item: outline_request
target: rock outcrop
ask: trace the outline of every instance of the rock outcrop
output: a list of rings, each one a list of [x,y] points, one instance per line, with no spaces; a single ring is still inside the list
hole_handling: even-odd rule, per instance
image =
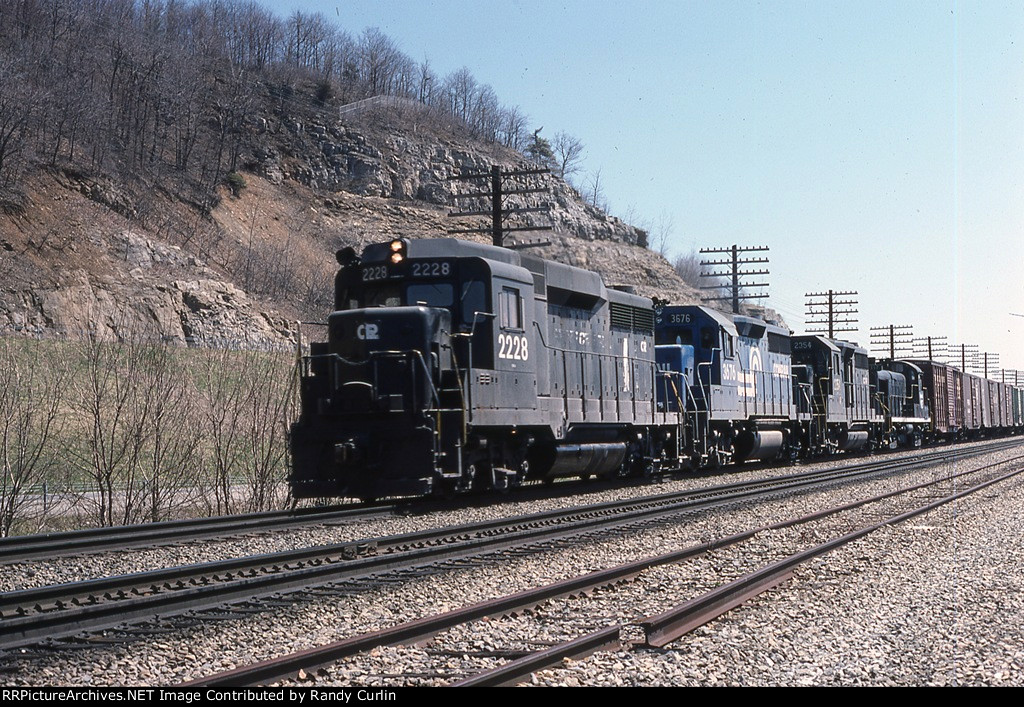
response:
[[[85,334],[114,338],[146,334],[193,344],[233,342],[243,346],[286,346],[294,337],[295,319],[323,320],[329,303],[334,250],[394,237],[446,237],[447,231],[464,225],[447,218],[457,186],[452,175],[485,172],[494,164],[510,167],[528,166],[521,154],[500,147],[457,138],[401,120],[396,124],[363,115],[357,123],[309,122],[269,115],[255,118],[252,151],[241,156],[241,188],[221,190],[218,200],[202,205],[180,199],[156,183],[119,184],[106,177],[69,169],[39,172],[28,181],[26,206],[14,214],[0,215],[0,332]],[[694,291],[683,283],[664,259],[644,248],[646,233],[585,203],[567,183],[548,176],[550,212],[544,219],[553,229],[531,237],[549,242],[533,252],[601,273],[609,284],[633,284],[639,293],[678,302],[694,301]]]

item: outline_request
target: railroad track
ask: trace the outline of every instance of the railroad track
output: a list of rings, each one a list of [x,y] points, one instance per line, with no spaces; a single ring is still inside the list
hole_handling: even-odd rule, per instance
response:
[[[172,629],[168,621],[192,622],[237,617],[325,594],[344,596],[388,583],[464,565],[496,562],[515,554],[531,554],[588,540],[598,541],[613,533],[676,521],[680,516],[719,506],[796,493],[816,487],[897,473],[1014,446],[1019,442],[1005,442],[999,445],[937,451],[914,458],[859,463],[836,469],[796,473],[757,482],[730,483],[706,489],[606,503],[434,530],[272,554],[31,589],[0,595],[0,651],[7,652],[45,644],[48,649],[106,641],[119,641]],[[95,631],[114,631],[117,636],[96,637]]]
[[[592,630],[531,652],[517,647],[484,653],[493,662],[509,657],[499,665],[470,676],[449,676],[454,686],[490,686],[516,684],[540,669],[558,667],[566,659],[579,660],[597,651],[660,648],[790,578],[798,566],[886,526],[903,522],[1024,473],[1024,457],[1018,457],[827,509],[691,547],[643,559],[391,627],[191,681],[183,686],[237,686],[262,685],[301,678],[299,684],[319,684],[318,671],[324,670],[329,681],[331,665],[382,646],[424,645],[440,633],[489,617],[498,617],[542,606],[551,601],[603,588],[610,594],[639,581],[647,570],[683,562],[714,550],[741,545],[762,533],[811,525],[838,515],[864,511],[853,530],[849,530],[850,520],[838,523],[827,541],[802,548],[657,613],[605,626],[601,618],[590,621]],[[466,655],[467,651],[450,649],[434,651],[441,656]],[[961,482],[979,475],[969,488],[956,490]]]
[[[0,564],[35,561],[48,558],[162,546],[198,539],[247,534],[261,534],[286,528],[323,524],[343,524],[397,514],[403,506],[398,504],[378,505],[333,506],[320,508],[309,508],[161,522],[137,525],[95,528],[39,535],[0,537]]]
[[[283,529],[317,526],[347,525],[389,516],[422,514],[492,504],[494,500],[468,496],[455,499],[407,499],[391,503],[337,505],[150,523],[134,525],[85,529],[72,531],[0,538],[0,565],[27,563],[49,559],[171,546],[195,540],[269,534]],[[506,498],[517,502],[548,499],[562,495],[563,489],[535,485],[518,489]],[[623,485],[621,480],[617,483],[592,480],[583,490],[588,492],[599,491]],[[748,464],[743,470],[750,471],[773,467],[768,464]],[[948,447],[931,454],[945,454]],[[573,484],[573,491],[580,490],[580,484]],[[1007,440],[999,440],[994,445],[1006,444]],[[632,482],[643,485],[650,480]],[[706,477],[713,478],[718,475],[706,473]]]

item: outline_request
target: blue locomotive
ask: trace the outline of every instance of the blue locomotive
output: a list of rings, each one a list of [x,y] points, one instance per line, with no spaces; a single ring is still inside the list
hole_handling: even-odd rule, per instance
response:
[[[802,445],[795,431],[797,413],[791,376],[791,338],[788,330],[751,317],[727,315],[704,306],[665,306],[657,312],[656,340],[658,352],[684,346],[692,363],[689,369],[662,365],[661,374],[686,374],[684,389],[687,417],[687,450],[693,464],[715,466],[734,461],[775,458],[781,454],[795,455]],[[659,405],[670,406],[674,401],[661,395]],[[658,392],[662,395],[665,387],[660,385]]]
[[[1024,424],[1024,391],[928,361],[871,360],[857,344],[818,336],[793,336],[787,329],[752,317],[725,314],[703,306],[660,306],[623,288],[608,288],[598,274],[513,250],[458,239],[396,240],[338,252],[334,310],[328,317],[326,341],[313,343],[301,364],[300,415],[291,430],[291,489],[295,498],[339,496],[365,498],[509,488],[525,481],[652,474],[664,470],[922,444],[927,439],[1016,430]]]

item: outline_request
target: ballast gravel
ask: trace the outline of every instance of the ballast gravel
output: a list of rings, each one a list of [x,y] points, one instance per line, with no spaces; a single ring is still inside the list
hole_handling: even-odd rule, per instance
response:
[[[637,650],[598,654],[533,676],[533,685],[985,684],[1016,685],[1024,683],[1024,564],[1020,548],[1024,527],[1024,482],[1012,481],[895,527],[889,527],[797,570],[794,579],[659,651]],[[698,514],[677,525],[649,529],[613,540],[425,577],[347,597],[318,599],[232,621],[208,623],[155,638],[15,662],[0,681],[12,685],[166,685],[342,638],[744,530],[937,476],[933,470],[729,510]],[[528,614],[475,623],[449,631],[422,646],[385,648],[310,676],[299,684],[378,685],[443,684],[502,662],[491,654],[512,650],[534,650],[598,627],[660,611],[761,564],[761,560],[814,543],[814,532],[773,532],[760,537],[743,552],[721,551],[645,574],[643,581],[595,592],[585,618],[571,600],[551,602]],[[982,462],[973,460],[943,467],[962,469]],[[1017,451],[990,454],[986,459],[1011,458]],[[474,509],[454,514],[492,513],[494,509]]]
[[[275,532],[192,540],[184,544],[55,558],[0,566],[0,593],[81,580],[85,578],[113,576],[166,568],[352,541],[477,522],[511,516],[696,489],[723,484],[756,480],[773,475],[780,476],[812,469],[824,469],[846,465],[858,460],[840,456],[834,461],[710,475],[676,478],[664,477],[648,484],[631,485],[603,491],[588,490],[588,484],[576,480],[558,484],[565,487],[568,494],[542,500],[520,500],[515,493],[494,496],[494,504],[420,515],[396,516],[330,525],[291,528]],[[902,456],[877,454],[871,460],[882,460]],[[972,444],[963,444],[951,449],[969,449]]]

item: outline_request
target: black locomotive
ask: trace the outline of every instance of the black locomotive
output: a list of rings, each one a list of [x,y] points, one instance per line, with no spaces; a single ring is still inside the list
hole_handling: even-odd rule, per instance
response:
[[[291,429],[292,491],[296,498],[339,496],[367,498],[506,488],[531,479],[652,474],[659,470],[921,443],[925,438],[1021,428],[1024,392],[930,362],[869,360],[866,351],[852,343],[815,336],[791,336],[790,331],[752,317],[727,315],[702,306],[653,307],[652,300],[604,284],[597,274],[508,249],[453,239],[397,240],[368,246],[359,257],[351,248],[339,252],[334,311],[327,320],[327,342],[313,343],[302,364],[300,417]]]
[[[340,252],[334,313],[329,316],[327,342],[314,344],[303,363],[300,418],[290,433],[293,456],[292,489],[295,497],[350,496],[367,498],[486,487],[505,488],[529,479],[651,471],[667,461],[677,466],[682,455],[678,434],[685,414],[659,410],[655,397],[654,316],[651,300],[605,286],[598,274],[498,247],[451,239],[395,241],[367,247],[359,258],[350,250]]]

